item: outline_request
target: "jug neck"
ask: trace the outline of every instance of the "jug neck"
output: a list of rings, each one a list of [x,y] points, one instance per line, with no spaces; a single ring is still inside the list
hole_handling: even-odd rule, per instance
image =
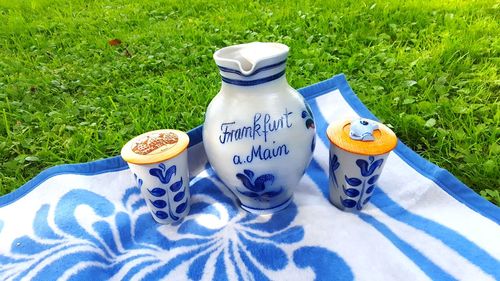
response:
[[[260,42],[253,42],[251,43],[243,44],[226,47],[219,50],[214,53],[214,59],[220,71],[223,83],[223,87],[230,88],[238,87],[242,90],[246,87],[263,87],[286,82],[285,78],[285,68],[289,49],[286,45],[278,43]]]
[[[228,83],[226,79],[223,79],[221,89],[223,91],[237,92],[244,93],[246,92],[250,93],[263,92],[267,92],[269,88],[278,88],[287,87],[288,83],[286,79],[286,75],[284,73],[278,77],[271,80],[256,84],[252,85],[241,85],[233,83]]]
[[[286,66],[286,57],[279,59],[274,58],[270,59],[266,64],[254,69],[251,73],[245,73],[238,69],[228,67],[220,65],[218,65],[222,81],[222,88],[235,88],[239,91],[245,91],[251,87],[252,92],[256,87],[258,88],[271,87],[282,84],[287,84],[285,72]]]

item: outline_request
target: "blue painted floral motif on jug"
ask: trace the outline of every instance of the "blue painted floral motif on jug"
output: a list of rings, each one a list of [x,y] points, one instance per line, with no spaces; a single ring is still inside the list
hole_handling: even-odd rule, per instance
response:
[[[256,177],[252,171],[248,169],[244,169],[244,173],[238,173],[236,176],[242,183],[247,190],[243,190],[237,189],[239,193],[255,200],[265,202],[269,202],[272,198],[277,196],[281,194],[283,190],[282,186],[277,190],[270,191],[269,190],[273,183],[275,178],[272,174],[264,174],[260,176]],[[266,189],[266,184],[268,185]]]

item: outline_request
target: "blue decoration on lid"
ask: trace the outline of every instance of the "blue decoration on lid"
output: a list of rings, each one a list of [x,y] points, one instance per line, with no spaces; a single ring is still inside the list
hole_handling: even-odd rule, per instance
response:
[[[369,141],[374,141],[375,139],[373,135],[374,130],[378,129],[378,126],[377,122],[368,119],[360,118],[361,119],[356,119],[351,122],[350,133],[350,138],[354,140]]]

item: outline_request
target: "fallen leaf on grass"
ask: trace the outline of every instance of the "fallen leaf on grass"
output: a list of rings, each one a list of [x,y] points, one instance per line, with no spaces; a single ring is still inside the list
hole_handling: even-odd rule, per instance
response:
[[[111,46],[117,46],[122,44],[122,41],[120,39],[114,38],[116,39],[109,40],[108,43]],[[126,45],[124,45],[124,50],[122,54],[127,57],[132,57],[132,55],[129,50],[128,50]]]
[[[121,44],[121,40],[119,39],[111,39],[113,40],[109,40],[108,43],[110,46],[116,46]]]

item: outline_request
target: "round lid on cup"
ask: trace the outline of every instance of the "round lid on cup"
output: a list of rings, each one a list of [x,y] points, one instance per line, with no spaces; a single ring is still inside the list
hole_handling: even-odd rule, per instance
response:
[[[121,151],[122,158],[127,162],[135,164],[151,164],[161,162],[172,158],[178,155],[186,149],[189,143],[189,136],[182,131],[169,129],[165,129],[161,130],[158,130],[145,133],[135,137],[124,145]]]
[[[330,124],[327,130],[327,135],[331,143],[346,151],[362,155],[379,155],[387,153],[394,149],[397,144],[397,138],[393,131],[383,124],[372,120],[361,118],[351,120],[347,120],[342,122],[338,122]]]

